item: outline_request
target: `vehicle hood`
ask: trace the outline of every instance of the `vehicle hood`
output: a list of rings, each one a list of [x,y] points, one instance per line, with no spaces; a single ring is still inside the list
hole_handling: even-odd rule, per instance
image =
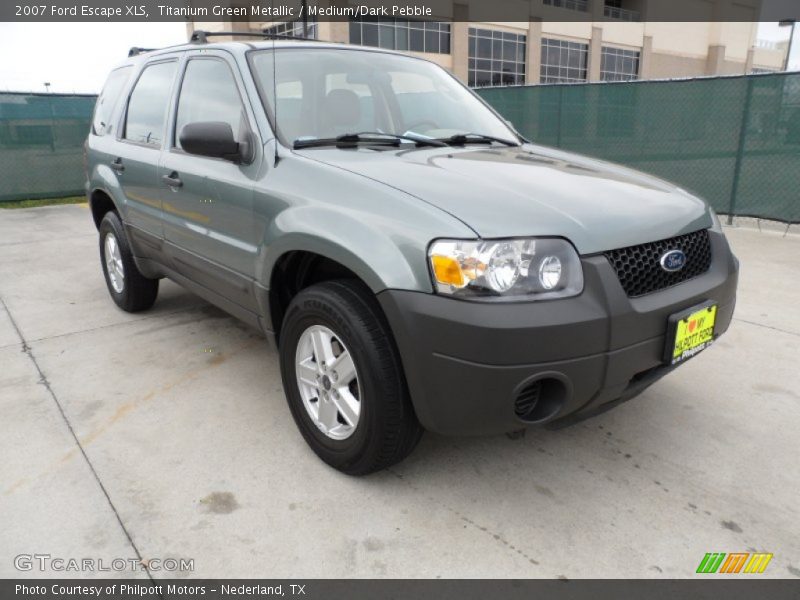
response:
[[[704,201],[671,184],[628,168],[551,148],[528,144],[519,147],[501,148],[476,147],[449,148],[373,149],[363,146],[356,149],[322,148],[302,150],[298,154],[386,184],[439,208],[465,223],[482,238],[533,236],[562,236],[570,240],[581,254],[589,254],[666,238],[713,226],[712,216]]]

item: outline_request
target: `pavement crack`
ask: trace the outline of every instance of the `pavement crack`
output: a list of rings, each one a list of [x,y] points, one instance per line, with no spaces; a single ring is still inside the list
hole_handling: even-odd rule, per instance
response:
[[[150,580],[155,582],[151,573],[132,537],[121,517],[98,473],[88,456],[64,410],[63,406],[53,389],[46,375],[43,371],[32,351],[32,349],[25,338],[4,300],[0,296],[0,302],[17,334],[22,344],[22,350],[32,362],[40,378],[38,383],[43,385],[54,402],[67,428],[110,507],[122,531],[133,550],[138,560],[145,570]]]
[[[800,333],[783,329],[777,327],[756,322],[744,319],[734,317],[734,321],[742,322],[748,324],[776,331],[790,335],[800,337]]]
[[[477,522],[464,515],[458,510],[435,498],[429,494],[426,494],[428,501],[432,503],[437,504],[471,527],[491,537],[498,543],[503,545],[507,549],[515,553],[531,564],[540,566],[540,562],[528,555],[524,550],[508,541],[504,536]],[[425,493],[421,488],[405,478],[406,477],[393,468],[387,468],[386,471],[404,483],[416,492]]]
[[[132,324],[161,317],[165,317],[201,309],[206,304],[195,304],[166,312],[155,312],[130,320],[102,325],[96,327],[63,333],[50,336],[45,336],[31,340],[32,343],[47,341],[79,334],[94,332],[101,330]],[[6,347],[10,347],[17,344],[12,344],[0,347],[2,349]]]
[[[6,242],[0,243],[0,247],[5,247],[22,245],[31,244],[38,244],[42,243],[42,240],[24,240],[22,241],[10,242]],[[85,234],[81,235],[75,235],[70,237],[62,238],[51,238],[45,241],[50,242],[59,242],[72,240],[87,237],[95,237],[96,234]]]

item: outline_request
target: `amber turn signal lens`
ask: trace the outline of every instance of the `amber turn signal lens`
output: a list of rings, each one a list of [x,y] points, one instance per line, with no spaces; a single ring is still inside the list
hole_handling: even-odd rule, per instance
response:
[[[431,258],[435,279],[442,284],[460,287],[464,286],[464,277],[460,266],[457,260],[451,257],[439,255],[433,255]]]

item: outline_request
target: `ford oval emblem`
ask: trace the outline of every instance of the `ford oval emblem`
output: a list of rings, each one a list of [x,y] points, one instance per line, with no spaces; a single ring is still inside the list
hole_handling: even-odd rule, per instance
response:
[[[686,256],[682,250],[670,250],[661,256],[659,263],[663,269],[668,272],[675,272],[680,270],[686,265]]]

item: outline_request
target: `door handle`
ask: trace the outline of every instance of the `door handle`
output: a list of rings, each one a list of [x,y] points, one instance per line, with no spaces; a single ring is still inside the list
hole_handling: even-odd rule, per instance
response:
[[[125,169],[124,165],[122,163],[122,159],[118,156],[111,164],[112,169],[118,173],[122,173]]]
[[[174,188],[179,188],[184,184],[175,170],[168,175],[162,176],[162,181],[168,186]]]

